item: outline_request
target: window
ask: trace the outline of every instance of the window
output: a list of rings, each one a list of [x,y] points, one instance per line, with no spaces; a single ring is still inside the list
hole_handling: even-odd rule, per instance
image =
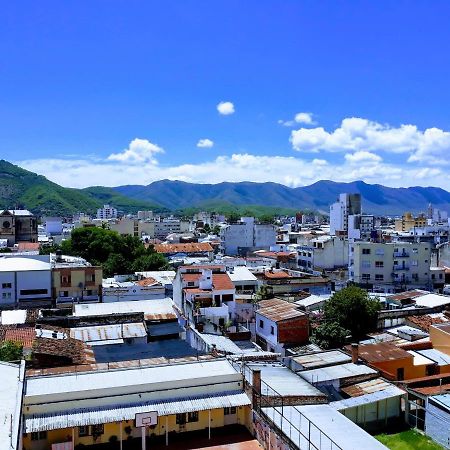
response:
[[[417,255],[418,251],[418,248],[413,248],[412,251],[412,253],[416,253]]]
[[[378,268],[383,268],[384,266],[384,262],[382,261],[376,261],[375,263],[375,267]]]
[[[259,320],[259,326],[262,330],[264,328],[264,324],[263,320]]]
[[[43,440],[47,439],[47,432],[45,431],[42,431],[38,432],[32,432],[31,435],[31,440],[34,441],[39,440]]]
[[[404,380],[404,368],[398,368],[397,371],[397,380],[400,381]]]
[[[2,289],[10,289],[12,288],[12,284],[10,283],[2,283]]]
[[[412,260],[410,261],[411,265],[412,266],[418,266],[418,261],[416,260]]]
[[[59,297],[68,297],[69,295],[69,291],[60,291],[59,293]]]
[[[371,274],[365,273],[362,274],[362,279],[365,280],[370,280],[371,276],[369,275]]]
[[[366,268],[370,268],[371,266],[371,262],[366,260],[363,260],[361,264],[361,267]]]
[[[46,289],[28,289],[26,290],[20,290],[20,295],[44,295],[48,293],[48,290]]]
[[[384,275],[382,274],[376,274],[375,276],[375,280],[378,281],[383,281],[384,279]]]
[[[86,274],[86,281],[89,282],[95,282],[95,274]]]
[[[194,282],[190,281],[191,282],[187,282],[187,286],[190,287],[192,287],[196,284]]]
[[[88,426],[80,426],[79,425],[78,430],[79,437],[83,437],[91,435],[90,434],[90,427]]]
[[[179,413],[177,414],[176,415],[176,424],[182,425],[186,424],[186,414],[184,413]]]
[[[71,282],[71,276],[69,275],[61,275],[61,284],[70,284]]]
[[[370,255],[371,253],[371,249],[369,248],[363,248],[362,250],[362,254],[365,255]]]
[[[227,415],[236,414],[237,409],[235,408],[237,407],[225,407],[224,410],[224,415]]]
[[[98,424],[100,425],[94,425],[91,427],[91,431],[92,435],[99,435],[104,434],[104,425],[102,424]]]
[[[271,335],[274,335],[274,326],[271,326]]]
[[[195,412],[189,412],[188,415],[187,421],[190,422],[198,422],[199,420],[199,415],[198,411],[193,411]]]
[[[5,293],[2,293],[2,298],[5,299],[11,299],[11,293],[9,292]]]

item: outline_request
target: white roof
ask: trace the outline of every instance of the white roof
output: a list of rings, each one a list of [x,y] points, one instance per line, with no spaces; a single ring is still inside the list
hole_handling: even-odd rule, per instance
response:
[[[0,259],[0,272],[9,272],[32,271],[50,271],[51,267],[50,263],[31,258],[11,257],[4,257]]]
[[[25,402],[35,403],[39,400],[46,404],[53,399],[67,400],[69,396],[73,399],[84,399],[90,396],[101,397],[105,389],[108,393],[113,389],[129,392],[139,392],[143,389],[150,390],[159,384],[167,387],[168,383],[175,382],[179,385],[186,381],[191,385],[205,385],[208,379],[210,383],[214,378],[225,379],[239,375],[226,359],[215,360],[145,367],[129,368],[105,371],[97,371],[78,373],[71,373],[46,376],[28,377],[25,396]]]
[[[95,315],[102,315],[119,314],[141,312],[145,315],[161,315],[174,314],[173,303],[172,299],[168,298],[163,299],[130,301],[103,303],[79,304],[75,304],[74,315],[79,317],[83,317]]]
[[[257,281],[257,279],[246,266],[235,266],[231,271],[227,271],[228,274],[230,278],[233,282],[244,281],[258,282]]]
[[[320,304],[329,300],[331,296],[331,294],[328,294],[324,295],[311,295],[308,297],[294,302],[295,304],[300,306],[309,307],[318,304]]]
[[[124,324],[119,324],[95,326],[79,327],[70,329],[70,337],[90,344],[97,343],[107,344],[111,341],[116,341],[113,343],[118,343],[124,339],[130,338],[143,337],[147,336],[146,328],[143,323],[126,323]]]
[[[444,306],[450,303],[450,296],[446,296],[438,294],[429,293],[415,298],[414,301],[417,306],[428,307],[433,307]]]
[[[347,363],[351,361],[351,357],[345,353],[339,350],[333,350],[329,351],[326,351],[309,354],[302,355],[293,357],[292,360],[306,369],[310,369],[334,364]]]
[[[288,406],[272,408],[263,408],[263,412],[271,419],[289,440],[294,443],[297,448],[309,448],[307,437],[310,436],[310,442],[313,444],[314,448],[323,449],[339,448],[343,449],[386,450],[386,447],[369,434],[338,411],[329,405],[305,405],[303,406]],[[319,430],[323,430],[321,434]]]
[[[18,449],[19,431],[19,427],[21,415],[23,382],[25,366],[24,361],[20,365],[0,362],[0,440],[2,447],[8,450],[14,450]]]
[[[176,271],[147,271],[143,272],[135,272],[136,275],[140,274],[146,278],[152,278],[164,285],[168,284],[172,284],[173,281],[176,275]]]
[[[26,310],[6,310],[2,312],[1,311],[1,316],[0,323],[3,325],[24,324],[26,320],[26,316],[27,312]]]
[[[201,397],[194,397],[182,398],[171,401],[157,402],[147,402],[139,404],[111,406],[88,409],[86,408],[43,415],[34,415],[25,417],[25,433],[40,431],[68,428],[79,426],[102,424],[126,420],[134,420],[136,413],[152,411],[156,411],[159,416],[173,415],[179,413],[184,413],[229,407],[235,407],[249,405],[251,403],[247,395],[243,392],[225,392],[218,395],[213,395]]]
[[[361,375],[377,374],[377,371],[365,365],[361,365],[352,363],[347,363],[345,364],[341,364],[299,372],[299,375],[309,382],[312,383],[335,380],[345,378],[355,377]]]

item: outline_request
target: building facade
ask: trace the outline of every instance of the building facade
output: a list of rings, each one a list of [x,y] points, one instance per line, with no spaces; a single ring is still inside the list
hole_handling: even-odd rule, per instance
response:
[[[27,210],[4,210],[0,212],[0,239],[7,239],[7,247],[11,247],[20,242],[30,242],[34,243],[38,242],[38,234],[37,219],[32,213]]]
[[[117,209],[107,204],[106,204],[102,207],[104,208],[99,208],[97,211],[97,219],[105,220],[117,218]]]
[[[429,243],[413,243],[403,242],[385,243],[355,242],[349,244],[349,280],[361,287],[379,292],[398,292],[412,288],[418,288],[429,289],[432,285],[430,272],[431,258],[431,247]]]
[[[361,195],[357,194],[341,193],[337,201],[330,206],[330,235],[348,235],[349,225],[349,216],[357,215],[361,215]]]

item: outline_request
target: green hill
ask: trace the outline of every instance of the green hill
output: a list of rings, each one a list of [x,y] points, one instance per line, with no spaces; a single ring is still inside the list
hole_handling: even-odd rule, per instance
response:
[[[41,176],[12,164],[4,160],[0,160],[0,209],[26,208],[38,215],[55,215],[60,216],[71,215],[81,211],[89,213],[93,213],[105,203],[109,203],[126,212],[134,212],[140,209],[153,209],[155,205],[146,201],[130,199],[119,193],[109,188],[91,188],[84,190],[65,188],[58,185]]]

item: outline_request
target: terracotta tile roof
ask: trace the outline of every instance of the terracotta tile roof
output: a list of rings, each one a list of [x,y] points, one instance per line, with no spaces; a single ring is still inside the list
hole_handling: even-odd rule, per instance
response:
[[[205,294],[212,295],[212,291],[211,290],[207,290],[196,288],[185,288],[184,291],[185,293],[194,294]]]
[[[34,327],[28,327],[24,328],[11,328],[4,330],[4,341],[11,341],[22,344],[24,348],[29,349],[33,347],[34,340],[36,339],[36,335]]]
[[[225,272],[226,270],[226,266],[222,264],[222,265],[213,264],[209,265],[210,264],[195,264],[193,265],[188,265],[180,266],[180,269],[188,270],[189,272],[192,271],[191,273],[199,272],[203,269],[208,269],[213,271],[218,271]]]
[[[402,302],[410,300],[414,300],[413,299],[424,295],[429,294],[429,292],[420,290],[409,290],[411,291],[406,291],[396,294],[389,296],[388,299],[391,300]]]
[[[271,279],[283,279],[292,278],[287,272],[283,271],[273,271],[275,272],[269,271],[265,271],[264,274],[265,277]]]
[[[293,318],[296,318],[301,316],[305,316],[305,313],[299,310],[295,304],[278,299],[271,299],[269,300],[263,300],[258,303],[259,308],[257,311],[258,314],[262,315],[272,321],[277,322]]]
[[[227,273],[223,273],[225,274],[213,274],[212,277],[212,281],[214,290],[235,290],[234,285],[232,281]]]
[[[182,276],[183,281],[190,282],[195,282],[199,280],[201,276],[201,274],[199,273],[184,273],[180,276]]]
[[[159,284],[159,282],[153,278],[152,277],[148,277],[141,280],[139,280],[136,284],[140,286],[150,286]]]
[[[40,246],[40,244],[39,243],[25,242],[19,242],[18,245],[18,250],[21,251],[38,251]]]
[[[413,324],[422,330],[428,332],[431,325],[446,323],[450,321],[444,316],[432,317],[429,315],[425,315],[421,316],[408,316],[407,321]]]
[[[164,254],[179,253],[198,253],[213,252],[213,249],[210,243],[189,243],[167,244],[155,244],[154,248],[156,252]]]

